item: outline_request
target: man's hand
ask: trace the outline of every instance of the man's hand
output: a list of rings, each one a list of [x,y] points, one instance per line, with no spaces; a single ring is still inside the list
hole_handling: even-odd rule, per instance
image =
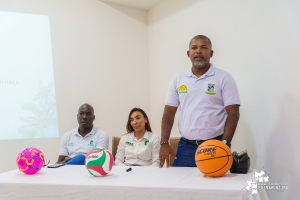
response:
[[[68,156],[59,155],[58,162],[57,160],[56,164],[65,164],[67,161],[64,159]]]
[[[166,159],[167,165],[167,169],[169,166],[169,155],[170,155],[175,159],[177,159],[175,155],[173,150],[172,149],[169,144],[164,144],[162,145],[161,146],[159,155],[160,161],[159,169],[160,168],[162,168],[164,164],[164,163]]]

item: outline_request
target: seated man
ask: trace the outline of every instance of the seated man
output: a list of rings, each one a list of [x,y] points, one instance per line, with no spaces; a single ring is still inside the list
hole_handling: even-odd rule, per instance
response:
[[[109,138],[107,134],[93,125],[93,121],[95,120],[94,110],[92,106],[88,104],[84,104],[79,107],[78,112],[77,119],[80,126],[64,134],[62,138],[58,161],[56,162],[63,164],[63,163],[77,165],[85,165],[85,157],[89,151],[90,151],[94,148],[108,148]]]

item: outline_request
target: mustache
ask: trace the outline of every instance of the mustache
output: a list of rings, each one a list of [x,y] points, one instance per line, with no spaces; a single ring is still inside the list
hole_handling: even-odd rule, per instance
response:
[[[203,58],[205,57],[199,54],[197,55],[195,55],[194,58]]]

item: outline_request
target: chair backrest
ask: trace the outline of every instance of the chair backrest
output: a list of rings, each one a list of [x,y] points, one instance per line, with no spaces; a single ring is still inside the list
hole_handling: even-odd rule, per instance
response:
[[[175,156],[177,151],[179,140],[180,142],[180,137],[172,137],[171,139],[170,137],[169,143],[171,147],[175,154]],[[174,160],[172,156],[169,156],[169,166],[173,166]]]
[[[117,152],[118,145],[121,138],[119,137],[112,137],[112,152],[114,160],[115,160],[115,156]]]

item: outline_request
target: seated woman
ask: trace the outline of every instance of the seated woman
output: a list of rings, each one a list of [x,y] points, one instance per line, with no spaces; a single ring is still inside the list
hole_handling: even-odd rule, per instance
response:
[[[158,136],[152,133],[152,132],[149,120],[146,114],[142,109],[138,108],[133,108],[130,112],[128,119],[127,126],[126,124],[127,133],[121,137],[118,147],[116,156],[115,157],[115,165],[126,165],[149,166],[159,166],[159,159],[160,141]]]

